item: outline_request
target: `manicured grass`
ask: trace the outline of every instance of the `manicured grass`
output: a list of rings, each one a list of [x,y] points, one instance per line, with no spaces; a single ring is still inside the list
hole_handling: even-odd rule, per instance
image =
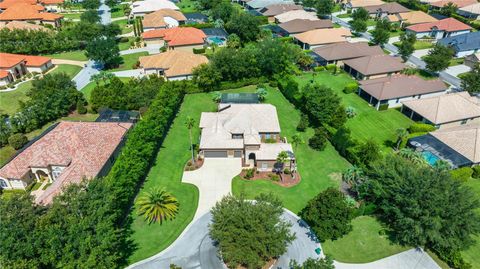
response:
[[[85,51],[81,50],[75,50],[77,51],[73,51],[58,53],[55,54],[43,55],[49,57],[56,59],[62,59],[80,61],[87,61],[88,59],[85,55]]]
[[[367,27],[371,26],[375,26],[376,25],[376,21],[372,19],[368,19],[370,20],[367,20]]]
[[[89,101],[90,101],[91,92],[92,92],[96,85],[96,83],[92,81],[93,82],[88,83],[85,87],[81,89],[81,91],[84,95],[88,102]],[[118,78],[124,82],[127,82],[132,79],[131,78],[125,77]]]
[[[464,63],[464,58],[452,58],[454,59],[450,60],[449,66],[453,66],[460,65]]]
[[[351,16],[351,14],[345,13],[343,14],[338,15],[335,17],[342,18],[350,18]]]
[[[0,149],[0,167],[3,166],[16,151],[11,147],[7,145],[1,148]]]
[[[183,13],[192,13],[197,12],[197,3],[193,0],[180,0],[176,5],[181,9],[179,10]]]
[[[476,244],[472,246],[468,249],[467,250],[462,252],[462,255],[466,261],[472,264],[472,268],[480,268],[480,235],[478,235],[474,238],[476,239]],[[474,179],[472,178],[468,181],[467,181],[466,185],[470,186],[472,189],[476,194],[478,199],[480,199],[480,179]],[[479,215],[480,214],[480,210],[478,210]]]
[[[121,56],[122,60],[123,58],[123,62],[119,67],[112,69],[108,70],[112,72],[113,72],[125,70],[129,70],[133,69],[133,64],[134,66],[136,62],[137,63],[139,57],[148,55],[148,52],[141,52],[137,53],[129,54]]]
[[[333,256],[331,257],[339,262],[354,263],[365,263],[370,262],[399,253],[410,248],[404,247],[391,243],[387,235],[382,235],[381,232],[384,229],[381,224],[374,217],[368,216],[362,216],[352,220],[353,229],[350,233],[339,239],[334,241],[327,241],[322,244],[325,254]]]
[[[118,44],[119,50],[126,50],[130,48],[130,42],[136,39],[134,38],[136,37],[128,37],[128,42],[119,42]]]
[[[119,25],[122,32],[122,34],[124,34],[129,33],[133,31],[133,26],[129,24],[128,23],[128,19],[123,19],[121,20],[114,21],[111,23],[116,24],[118,24]]]
[[[133,222],[132,227],[133,234],[131,238],[137,246],[137,249],[130,258],[129,262],[132,263],[144,259],[153,255],[164,249],[174,241],[191,221],[197,208],[198,200],[198,190],[194,185],[180,183],[183,173],[183,168],[190,156],[188,131],[184,124],[187,116],[193,117],[198,125],[202,111],[215,111],[216,107],[209,94],[195,94],[186,96],[180,110],[169,131],[156,158],[156,162],[150,171],[139,195],[142,195],[144,191],[156,186],[164,187],[176,197],[180,203],[180,208],[179,213],[173,221],[167,221],[162,224],[148,224],[143,218],[139,216],[136,210],[132,211]],[[199,128],[193,128],[193,141],[198,141],[199,133]]]
[[[80,19],[80,17],[82,13],[60,13],[60,15],[63,15],[65,19]]]
[[[115,6],[111,9],[111,18],[116,18],[125,16],[124,11],[124,6],[128,6],[125,4],[119,4]]]
[[[7,92],[0,92],[0,97],[1,101],[0,112],[5,113],[10,115],[16,112],[20,107],[19,101],[26,101],[29,99],[26,95],[28,91],[32,86],[32,82],[30,80],[19,85],[17,89],[13,91]],[[49,73],[52,74],[64,72],[72,78],[81,70],[81,67],[72,65],[67,65],[63,64],[58,66]]]
[[[300,183],[295,186],[288,188],[282,187],[269,181],[249,181],[236,178],[233,180],[232,191],[234,195],[245,194],[247,198],[252,198],[261,193],[267,193],[271,192],[278,196],[282,201],[284,206],[293,212],[297,213],[306,205],[307,201],[323,190],[329,187],[339,187],[341,179],[341,174],[350,164],[340,156],[330,144],[321,152],[313,150],[307,145],[308,140],[313,134],[313,130],[309,129],[304,133],[299,133],[305,143],[297,147],[294,151],[296,156],[299,174],[302,178]],[[300,112],[290,103],[289,103],[279,91],[275,89],[267,89],[268,93],[266,98],[266,102],[276,106],[281,128],[281,135],[289,139],[297,132],[296,127],[300,118]],[[248,87],[238,90],[232,90],[229,92],[255,91],[254,87]]]
[[[426,41],[417,40],[414,45],[415,50],[420,50],[424,49],[433,48],[433,43]]]
[[[330,87],[343,99],[343,103],[346,107],[350,107],[354,108],[357,114],[354,118],[348,120],[346,126],[350,128],[353,137],[361,141],[372,139],[381,145],[386,150],[396,139],[395,131],[399,128],[408,128],[413,122],[396,109],[390,109],[383,111],[378,111],[361,98],[356,93],[346,94],[341,92],[346,84],[355,81],[344,73],[334,76],[325,71],[315,74],[315,81]],[[306,74],[299,77],[298,81],[300,85],[304,85],[313,79],[313,74]]]

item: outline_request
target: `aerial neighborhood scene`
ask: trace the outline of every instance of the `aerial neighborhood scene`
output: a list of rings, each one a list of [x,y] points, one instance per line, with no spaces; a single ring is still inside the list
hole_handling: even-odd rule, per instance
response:
[[[75,268],[186,269],[480,269],[480,1],[471,0],[0,0],[0,268],[24,269]]]

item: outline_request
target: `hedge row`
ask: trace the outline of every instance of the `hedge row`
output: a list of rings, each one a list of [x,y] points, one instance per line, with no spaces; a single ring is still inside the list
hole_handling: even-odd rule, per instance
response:
[[[127,214],[140,186],[147,175],[150,167],[163,140],[181,104],[184,94],[182,83],[166,83],[160,90],[155,99],[150,106],[143,120],[138,123],[130,132],[126,143],[122,150],[121,154],[105,179],[108,183],[111,193],[115,199],[117,212],[115,218],[120,225],[123,221],[126,214]]]

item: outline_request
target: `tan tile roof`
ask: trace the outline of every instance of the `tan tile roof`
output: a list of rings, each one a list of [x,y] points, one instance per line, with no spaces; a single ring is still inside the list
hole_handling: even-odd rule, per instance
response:
[[[440,0],[442,1],[437,1],[430,4],[432,6],[440,8],[450,3],[454,4],[457,8],[460,8],[475,4],[479,2],[476,0]]]
[[[439,92],[444,92],[448,88],[443,81],[439,79],[425,80],[417,76],[397,75],[393,75],[388,77],[373,79],[360,81],[360,88],[378,100],[386,100],[411,96]]]
[[[318,20],[318,18],[315,12],[308,12],[302,9],[300,10],[291,10],[284,13],[274,16],[276,20],[280,23],[284,23],[292,20],[299,19]]]
[[[393,2],[389,3],[385,3],[381,5],[369,6],[364,8],[371,14],[373,14],[377,13],[378,10],[382,10],[382,12],[385,12],[390,14],[403,13],[411,11],[407,8],[401,5],[396,2]]]
[[[164,29],[160,29],[152,30],[142,33],[142,36],[144,39],[161,38],[167,42],[169,46],[178,46],[189,45],[204,44],[206,36],[204,32],[198,29],[191,27],[176,27],[174,28]]]
[[[333,24],[331,20],[314,20],[300,19],[296,19],[283,23],[279,24],[278,26],[285,31],[290,34],[293,34],[300,33],[316,29],[331,28],[333,28]]]
[[[148,69],[152,68],[159,69],[164,69],[165,77],[172,77],[184,75],[188,75],[192,74],[193,69],[201,64],[208,63],[208,59],[204,56],[195,54],[189,52],[174,50],[170,50],[163,53],[147,56],[143,56],[139,58],[140,66],[143,68]]]
[[[433,97],[402,102],[404,106],[409,108],[426,119],[435,124],[441,124],[458,121],[466,119],[480,117],[480,107],[476,97],[472,97],[466,92],[462,92],[458,93],[454,93]]]
[[[351,4],[353,8],[364,7],[380,5],[386,3],[380,0],[344,0],[343,3],[347,3],[347,2],[351,3]]]
[[[374,55],[361,57],[344,61],[344,64],[351,67],[359,72],[364,75],[374,75],[381,74],[398,72],[404,69],[407,66],[403,63],[402,63],[400,58],[391,56],[389,55],[384,54],[380,55]]]
[[[439,30],[444,31],[451,32],[467,30],[471,30],[473,28],[468,25],[461,22],[453,18],[447,18],[438,21],[426,23],[424,23],[408,26],[406,29],[416,32],[427,32],[432,31],[432,28],[435,27]]]
[[[433,136],[439,140],[474,163],[480,163],[480,124],[469,124],[450,128],[440,129],[430,133]]]
[[[180,22],[186,21],[186,17],[179,11],[171,9],[162,9],[145,15],[143,19],[143,27],[146,28],[156,28],[165,27],[168,25],[165,21],[165,17],[169,17],[172,18],[177,21]]]
[[[288,11],[295,10],[301,10],[304,8],[300,5],[290,4],[272,4],[274,5],[270,5],[264,8],[261,12],[263,16],[275,16],[284,13]]]
[[[331,29],[317,29],[294,35],[295,38],[303,43],[313,45],[318,45],[345,42],[347,37],[352,36],[351,32],[347,29],[343,28],[333,28]]]
[[[476,3],[471,5],[469,5],[461,8],[458,10],[472,14],[475,14],[480,15],[480,3]]]
[[[384,54],[384,53],[380,46],[369,46],[367,42],[358,42],[356,43],[345,42],[341,43],[337,43],[316,48],[313,49],[313,52],[328,61],[352,59],[369,55],[375,55]]]
[[[0,29],[2,29],[6,28],[10,30],[15,30],[17,29],[22,30],[41,31],[51,31],[51,30],[43,26],[36,24],[26,22],[22,21],[11,21],[4,25],[0,25]]]
[[[128,123],[83,122],[82,122],[60,122],[56,127],[39,139],[16,156],[8,163],[0,169],[0,177],[20,179],[30,171],[30,167],[47,167],[51,165],[67,166],[60,175],[48,189],[40,196],[36,198],[36,202],[46,204],[50,203],[55,195],[61,192],[61,189],[65,186],[72,183],[79,183],[84,177],[91,178],[96,176],[115,150],[132,124]]]
[[[390,21],[393,22],[403,21],[406,23],[411,24],[415,24],[433,22],[438,21],[435,18],[421,11],[410,11],[410,12],[395,14],[397,15],[391,15],[387,16]]]

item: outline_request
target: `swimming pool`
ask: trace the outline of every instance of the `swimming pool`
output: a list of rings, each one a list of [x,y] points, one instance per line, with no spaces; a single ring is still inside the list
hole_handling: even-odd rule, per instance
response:
[[[217,44],[218,45],[223,45],[223,44],[225,41],[225,39],[218,37],[209,37],[208,39],[209,41]]]
[[[435,165],[435,164],[440,158],[434,154],[429,151],[423,151],[422,154],[424,158],[431,166]]]

